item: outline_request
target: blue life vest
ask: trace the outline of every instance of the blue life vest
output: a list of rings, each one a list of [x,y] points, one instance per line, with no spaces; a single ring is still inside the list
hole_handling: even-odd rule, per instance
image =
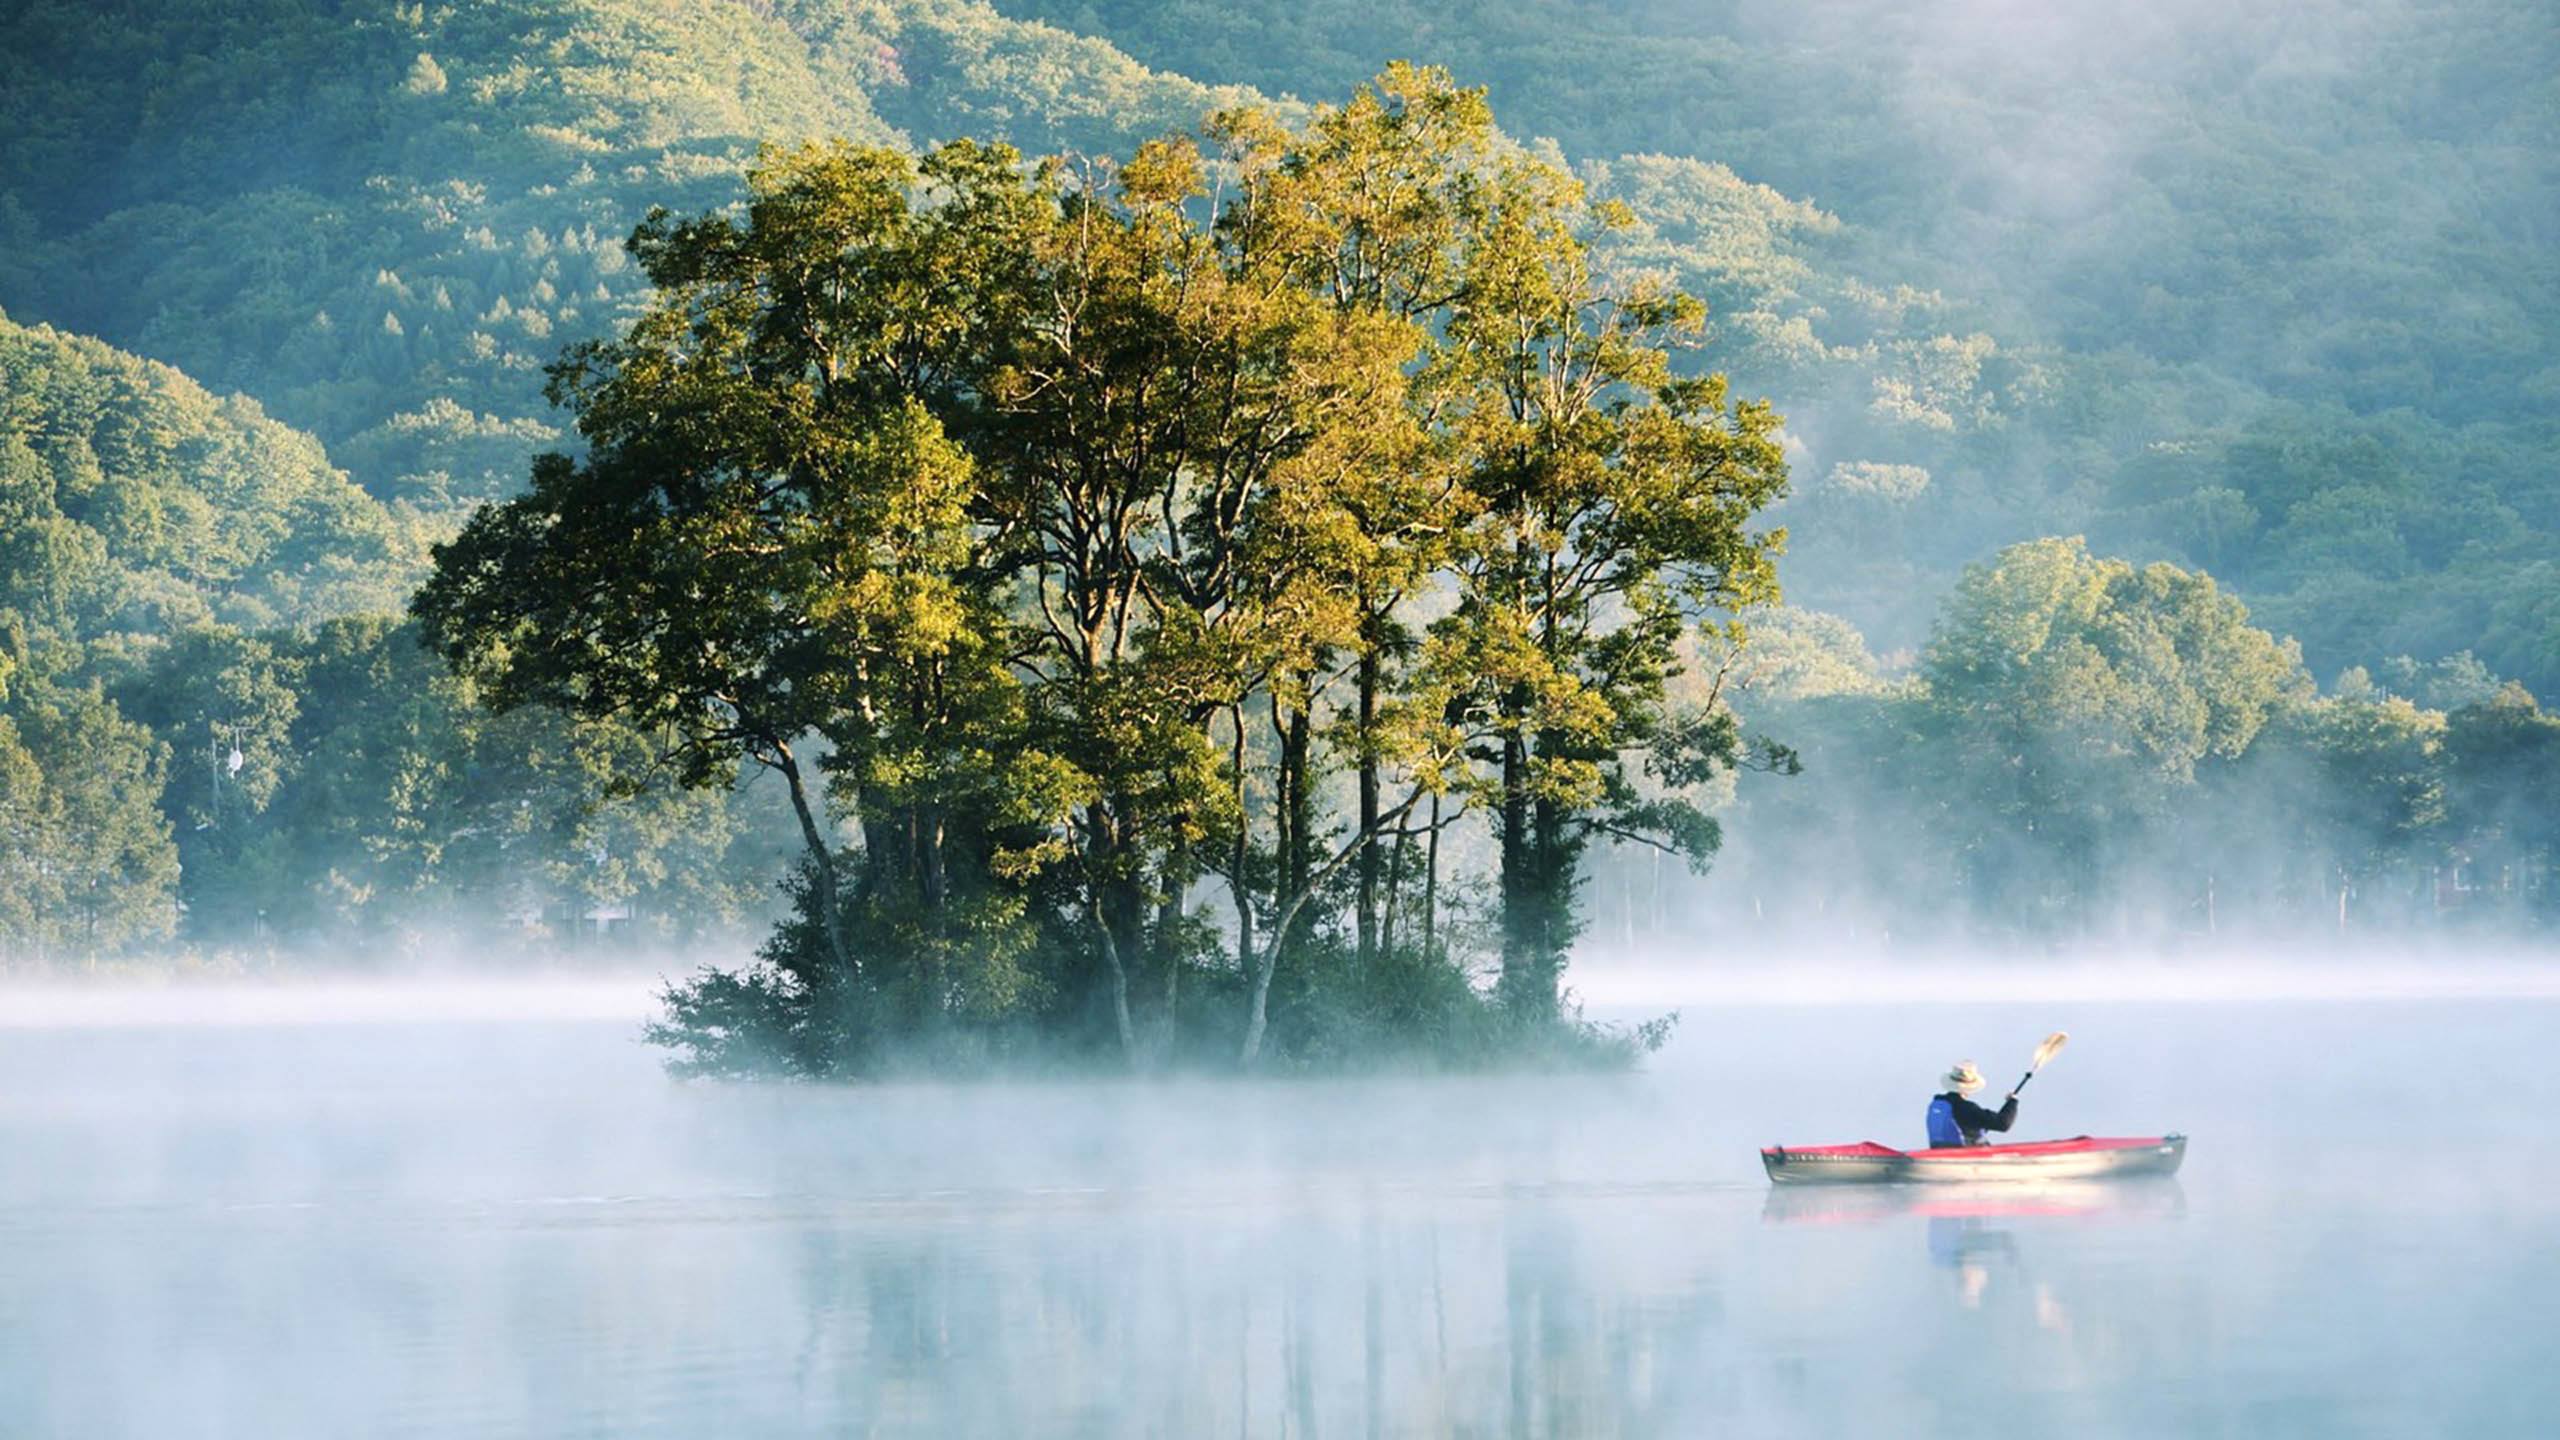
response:
[[[1946,1095],[1940,1095],[1933,1098],[1927,1110],[1927,1129],[1931,1148],[1962,1148],[1967,1142],[1956,1120],[1952,1103]]]

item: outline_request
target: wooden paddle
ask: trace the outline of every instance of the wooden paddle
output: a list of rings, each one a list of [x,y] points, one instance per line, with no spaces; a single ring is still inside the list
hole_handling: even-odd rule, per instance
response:
[[[2036,1049],[2027,1072],[2009,1094],[2013,1098],[2022,1090],[2040,1068],[2062,1050],[2068,1040],[2067,1032],[2057,1031],[2048,1036]]]

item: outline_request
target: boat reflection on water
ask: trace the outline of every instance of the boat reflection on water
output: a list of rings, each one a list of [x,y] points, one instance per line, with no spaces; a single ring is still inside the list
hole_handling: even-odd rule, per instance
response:
[[[1763,1206],[1763,1223],[1794,1225],[1860,1225],[1911,1217],[1924,1219],[1926,1252],[1933,1267],[1947,1271],[1965,1308],[1978,1310],[1995,1285],[2029,1291],[2036,1327],[2065,1336],[2071,1334],[2071,1315],[2048,1283],[2031,1278],[2022,1260],[2015,1224],[2019,1221],[2077,1223],[2172,1218],[2184,1212],[2184,1195],[2173,1177],[2106,1182],[2070,1181],[1968,1185],[1882,1185],[1866,1187],[1772,1187]]]
[[[1908,1215],[1942,1219],[1985,1221],[2030,1217],[2088,1219],[2165,1217],[2183,1212],[2185,1198],[2175,1177],[2102,1181],[2078,1181],[1893,1184],[1862,1186],[1771,1186],[1762,1210],[1764,1224],[1855,1224]]]

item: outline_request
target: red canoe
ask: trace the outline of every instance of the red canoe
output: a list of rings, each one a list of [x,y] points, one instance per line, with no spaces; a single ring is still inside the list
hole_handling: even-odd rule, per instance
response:
[[[1871,1141],[1853,1145],[1765,1148],[1761,1153],[1770,1180],[1778,1184],[1863,1183],[2080,1179],[2172,1174],[2182,1162],[2186,1140],[2182,1135],[2113,1138],[2087,1137],[2028,1143],[1901,1151]]]

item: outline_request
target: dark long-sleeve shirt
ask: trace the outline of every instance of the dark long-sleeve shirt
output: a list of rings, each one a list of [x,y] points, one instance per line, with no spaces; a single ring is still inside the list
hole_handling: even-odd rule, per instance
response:
[[[2011,1094],[1997,1111],[1980,1106],[1959,1094],[1949,1092],[1939,1097],[1949,1101],[1954,1119],[1967,1145],[1980,1143],[1984,1131],[2007,1132],[2016,1118],[2018,1103],[2017,1095]]]

